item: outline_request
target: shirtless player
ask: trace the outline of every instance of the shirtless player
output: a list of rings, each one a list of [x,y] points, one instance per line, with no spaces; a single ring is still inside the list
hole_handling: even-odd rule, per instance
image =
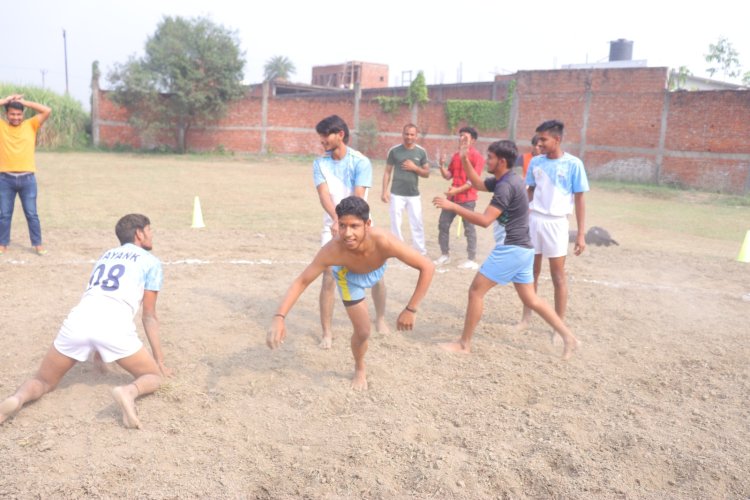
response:
[[[371,226],[369,205],[362,198],[350,196],[343,199],[336,207],[338,226],[338,235],[319,250],[313,260],[301,274],[294,280],[277,310],[267,336],[267,345],[272,349],[278,348],[284,341],[286,334],[285,318],[307,286],[329,267],[333,268],[334,277],[353,327],[351,347],[355,363],[355,369],[351,388],[358,390],[367,390],[366,370],[364,358],[368,347],[371,325],[364,290],[375,285],[383,276],[388,258],[395,258],[420,271],[414,292],[397,319],[397,330],[412,330],[418,308],[427,291],[434,272],[434,266],[430,260],[399,240],[388,231]]]

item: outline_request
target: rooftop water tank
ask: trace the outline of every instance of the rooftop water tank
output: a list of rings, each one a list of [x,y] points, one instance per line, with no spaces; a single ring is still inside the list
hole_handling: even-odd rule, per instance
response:
[[[622,38],[610,42],[610,46],[609,61],[627,61],[632,60],[632,54],[633,42]]]

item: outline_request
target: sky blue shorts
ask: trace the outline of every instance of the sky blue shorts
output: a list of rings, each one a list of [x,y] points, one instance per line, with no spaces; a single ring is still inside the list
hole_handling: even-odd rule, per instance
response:
[[[386,268],[385,262],[381,267],[371,272],[362,274],[352,273],[345,267],[341,266],[332,266],[334,277],[341,297],[346,307],[354,305],[362,301],[365,297],[365,289],[370,288],[379,282],[382,278]]]
[[[479,269],[479,273],[498,284],[504,285],[512,282],[524,284],[533,283],[533,273],[534,249],[530,248],[525,248],[514,245],[497,245]]]

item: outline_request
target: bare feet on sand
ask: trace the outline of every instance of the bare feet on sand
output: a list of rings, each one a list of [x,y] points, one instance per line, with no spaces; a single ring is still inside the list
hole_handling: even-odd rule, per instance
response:
[[[114,399],[121,408],[123,425],[127,428],[141,428],[141,424],[137,416],[135,405],[135,398],[137,395],[137,388],[132,384],[125,386],[118,386],[112,389],[112,394]]]
[[[391,333],[390,327],[388,325],[384,318],[379,318],[381,319],[377,319],[375,323],[376,327],[376,331],[380,334],[387,334]]]
[[[563,352],[562,359],[567,361],[572,357],[573,353],[577,350],[580,345],[580,341],[573,337],[569,339],[564,339],[564,348]]]
[[[10,396],[3,401],[0,405],[0,424],[19,410],[21,406],[19,398],[15,396]]]
[[[325,334],[322,338],[320,344],[319,342],[319,347],[322,349],[331,349],[332,345],[332,341],[333,339],[331,335],[326,336]]]
[[[366,374],[365,370],[356,370],[354,375],[352,379],[351,388],[356,391],[364,391],[368,389],[368,386],[366,378]]]
[[[523,332],[527,331],[529,327],[529,321],[525,319],[521,319],[514,327],[515,331],[520,333]]]
[[[451,352],[455,352],[467,354],[471,352],[470,345],[465,345],[460,341],[456,341],[454,342],[442,343],[438,344],[442,349]]]

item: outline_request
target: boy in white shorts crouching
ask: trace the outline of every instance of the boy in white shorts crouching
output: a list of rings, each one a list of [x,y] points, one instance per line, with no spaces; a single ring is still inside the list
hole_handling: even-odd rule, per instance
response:
[[[14,394],[0,403],[0,423],[20,410],[25,403],[38,399],[55,388],[66,373],[78,362],[86,361],[92,353],[106,363],[115,361],[135,378],[130,384],[115,387],[112,393],[123,414],[123,424],[129,428],[141,428],[135,407],[135,398],[154,392],[161,385],[162,375],[167,376],[172,372],[165,366],[159,338],[159,325],[156,313],[156,300],[163,281],[161,262],[148,252],[152,249],[152,234],[149,218],[139,214],[129,214],[119,219],[115,231],[122,246],[106,251],[96,263],[90,277],[87,288],[80,302],[69,314],[44,358],[36,375],[22,384]],[[154,357],[146,350],[137,335],[133,319],[141,305],[143,325]]]

